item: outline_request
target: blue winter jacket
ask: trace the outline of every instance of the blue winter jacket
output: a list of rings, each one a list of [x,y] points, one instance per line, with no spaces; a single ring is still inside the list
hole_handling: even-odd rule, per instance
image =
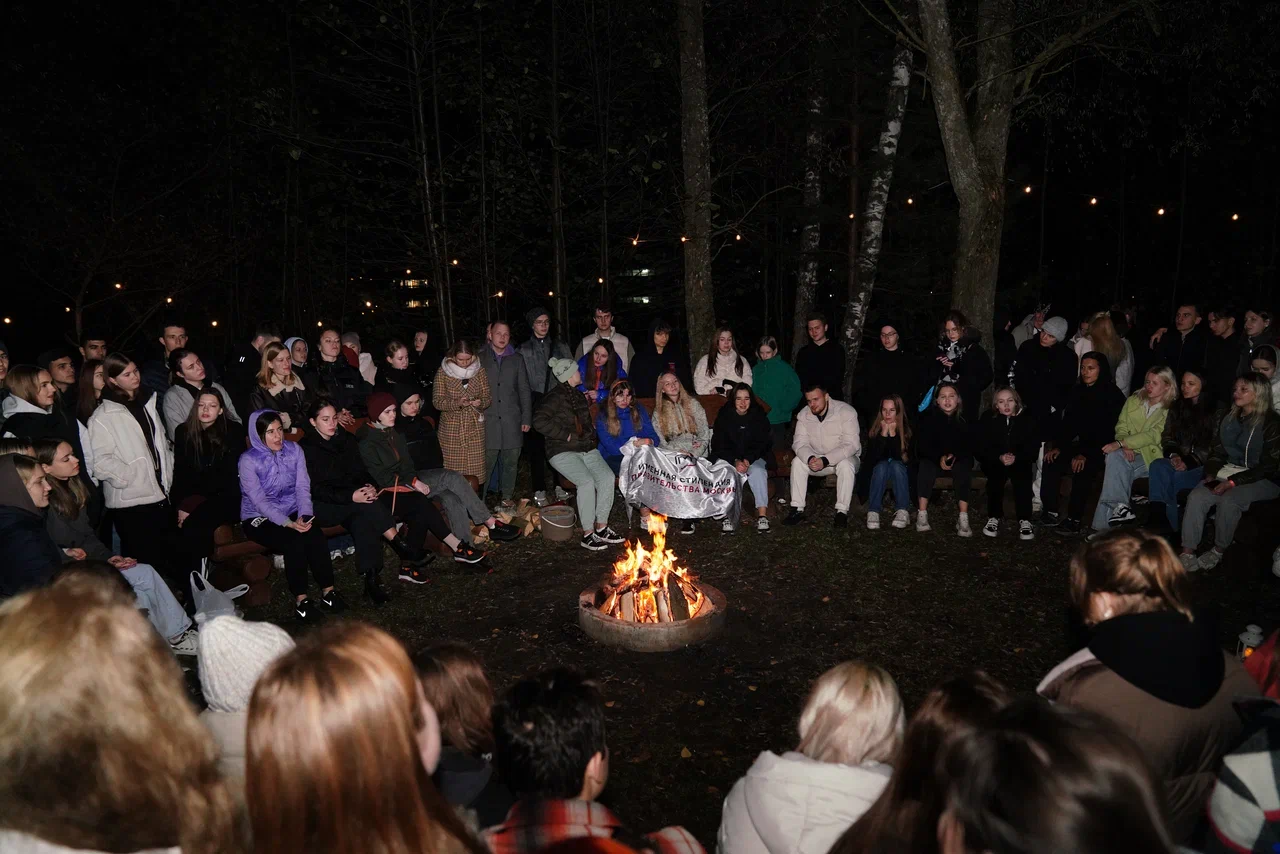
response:
[[[650,415],[643,405],[633,404],[640,416],[641,425],[638,431],[633,428],[630,408],[626,409],[618,408],[620,427],[619,436],[614,436],[609,433],[606,423],[607,407],[602,407],[596,419],[596,430],[599,441],[598,449],[603,457],[622,457],[622,447],[633,437],[651,439],[655,446],[660,445],[660,438],[653,427]]]

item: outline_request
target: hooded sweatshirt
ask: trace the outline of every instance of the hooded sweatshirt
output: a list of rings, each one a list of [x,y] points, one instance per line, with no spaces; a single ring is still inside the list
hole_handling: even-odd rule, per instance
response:
[[[870,762],[855,766],[816,761],[797,752],[786,752],[781,757],[771,752],[763,752],[746,775],[735,784],[724,802],[721,825],[717,837],[717,851],[721,854],[826,854],[843,832],[873,804],[888,783],[893,768],[882,763]]]
[[[314,514],[310,490],[310,483],[303,452],[296,443],[285,440],[280,452],[272,452],[257,433],[257,421],[265,410],[256,410],[249,417],[248,433],[251,448],[239,457],[238,468],[242,496],[240,516],[243,521],[263,516],[276,525],[283,526],[291,520],[291,516],[310,516]]]
[[[1071,388],[1056,436],[1051,436],[1050,441],[1060,450],[1069,449],[1077,442],[1082,453],[1102,457],[1101,447],[1115,440],[1116,423],[1125,402],[1125,396],[1116,385],[1106,380],[1110,375],[1110,365],[1107,356],[1097,351],[1089,351],[1080,358],[1097,359],[1100,368],[1098,380],[1091,386],[1079,381]]]
[[[35,506],[17,469],[15,455],[2,455],[0,459],[0,551],[5,557],[0,563],[0,599],[8,598],[29,589],[45,585],[62,564],[64,555],[48,534],[43,510]]]

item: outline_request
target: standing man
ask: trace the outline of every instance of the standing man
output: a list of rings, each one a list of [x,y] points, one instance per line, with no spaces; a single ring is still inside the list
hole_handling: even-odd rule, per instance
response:
[[[549,362],[551,358],[570,359],[571,355],[567,344],[551,336],[551,319],[546,307],[538,306],[526,313],[526,319],[532,330],[532,336],[520,345],[518,349],[525,365],[529,383],[532,411],[536,410],[547,390],[554,382],[550,373]],[[548,504],[548,493],[554,485],[554,478],[548,477],[549,470],[546,457],[544,436],[535,429],[525,434],[524,451],[529,464],[535,504],[540,507]],[[568,497],[568,493],[557,488],[556,495],[559,500]]]
[[[83,361],[91,359],[104,360],[107,354],[107,343],[105,338],[96,330],[85,329],[80,338],[79,351]]]
[[[500,490],[502,510],[514,510],[513,498],[519,459],[525,433],[529,432],[532,419],[529,375],[523,358],[510,343],[510,328],[506,321],[499,320],[490,325],[488,336],[488,346],[482,351],[480,361],[487,375],[492,401],[483,414],[485,433],[485,477],[482,482],[487,484],[493,476],[495,465],[501,464]]]
[[[824,314],[815,311],[807,317],[807,331],[811,341],[799,350],[795,362],[795,369],[800,379],[802,388],[807,389],[819,384],[827,390],[832,398],[842,401],[845,369],[845,353],[842,345],[828,337],[828,322]]]
[[[269,342],[282,340],[279,330],[273,323],[263,322],[256,325],[253,337],[247,342],[242,341],[233,349],[224,365],[223,374],[224,378],[223,385],[228,389],[237,412],[248,413],[253,411],[249,403],[249,397],[257,383],[257,377],[261,367],[261,351]]]
[[[163,326],[158,341],[162,347],[162,356],[158,359],[150,359],[142,365],[142,386],[153,392],[158,398],[163,396],[170,386],[170,373],[168,365],[168,355],[175,350],[187,347],[188,337],[184,325],[172,321]]]
[[[826,476],[833,473],[837,476],[834,528],[846,528],[861,450],[859,425],[856,411],[850,405],[832,398],[826,389],[819,384],[806,386],[804,395],[806,406],[801,408],[797,417],[792,447],[795,454],[790,471],[790,500],[792,509],[784,524],[794,525],[804,520],[809,477]]]
[[[64,347],[56,347],[39,354],[36,364],[48,371],[56,388],[54,414],[58,414],[68,430],[78,434],[77,419],[78,396],[77,381],[77,373],[71,351]]]
[[[1078,376],[1078,360],[1074,351],[1066,346],[1065,340],[1069,332],[1069,325],[1065,318],[1055,316],[1046,320],[1038,337],[1026,341],[1019,347],[1014,368],[1015,386],[1022,400],[1026,413],[1033,418],[1038,440],[1037,458],[1034,464],[1033,494],[1033,509],[1038,510],[1043,508],[1040,492],[1044,443],[1058,437],[1061,431],[1061,422],[1067,401]]]
[[[1179,305],[1175,314],[1173,333],[1169,333],[1167,328],[1161,328],[1152,335],[1150,342],[1155,358],[1154,364],[1166,365],[1172,369],[1175,380],[1180,380],[1182,373],[1188,370],[1200,370],[1204,368],[1208,339],[1201,325],[1202,317],[1196,304]]]
[[[582,339],[573,357],[577,359],[590,352],[596,341],[602,338],[611,340],[624,370],[629,372],[631,360],[636,355],[629,338],[613,329],[613,314],[609,306],[603,302],[596,307],[594,314],[595,329]]]
[[[1229,403],[1231,394],[1244,352],[1243,336],[1237,331],[1235,313],[1232,309],[1219,305],[1208,311],[1208,326],[1212,336],[1207,343],[1205,361],[1206,387],[1202,390],[1214,407]]]

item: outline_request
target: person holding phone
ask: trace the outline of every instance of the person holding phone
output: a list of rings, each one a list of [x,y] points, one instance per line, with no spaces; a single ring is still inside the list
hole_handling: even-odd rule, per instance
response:
[[[959,510],[956,530],[958,535],[966,538],[972,535],[968,512],[974,456],[972,431],[963,414],[963,402],[957,386],[945,381],[938,387],[932,404],[921,417],[917,430],[917,445],[919,453],[919,462],[917,478],[918,511],[915,529],[919,532],[932,531],[927,514],[928,505],[936,480],[945,472],[952,477]]]
[[[281,415],[273,410],[256,410],[249,417],[250,449],[239,457],[238,468],[242,496],[240,513],[244,535],[270,551],[283,556],[289,589],[295,597],[295,612],[300,621],[313,622],[322,611],[341,614],[347,606],[334,588],[334,575],[327,541],[318,525],[314,524],[315,512],[311,495],[311,486],[303,451],[294,443],[285,441]],[[322,590],[318,605],[312,602],[308,594],[308,568]]]

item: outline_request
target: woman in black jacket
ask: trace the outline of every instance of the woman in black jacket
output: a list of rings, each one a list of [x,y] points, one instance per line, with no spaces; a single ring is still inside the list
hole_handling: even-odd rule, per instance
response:
[[[420,394],[422,388],[414,366],[410,364],[409,351],[406,345],[398,339],[391,339],[384,349],[384,363],[378,366],[375,389],[390,391],[396,384],[407,384],[417,386]]]
[[[1002,388],[995,395],[992,409],[983,415],[978,424],[976,449],[987,483],[986,488],[989,517],[983,529],[984,536],[995,537],[999,534],[999,521],[1002,515],[1005,482],[1011,481],[1013,485],[1016,511],[1019,522],[1019,539],[1034,540],[1032,524],[1032,492],[1033,466],[1038,453],[1040,439],[1033,416],[1025,411],[1018,393],[1011,388]]]
[[[0,550],[4,555],[4,561],[0,563],[0,601],[30,589],[46,585],[63,563],[64,556],[47,532],[44,514],[49,504],[50,483],[38,460],[22,454],[7,454],[0,457]]]
[[[177,509],[178,523],[185,545],[195,558],[208,558],[214,551],[213,531],[224,525],[234,525],[239,521],[241,498],[237,465],[240,454],[246,449],[246,436],[243,426],[227,417],[224,399],[218,390],[210,386],[199,392],[187,420],[176,427],[174,449],[175,471],[170,500]]]
[[[904,530],[909,523],[910,492],[908,467],[911,459],[912,435],[902,398],[895,393],[882,398],[863,444],[861,463],[864,472],[870,472],[870,484],[867,495],[868,505],[867,530],[877,530],[880,526],[880,516],[886,490],[892,489],[896,508],[891,527]]]
[[[990,357],[980,343],[981,333],[972,327],[964,313],[952,309],[945,317],[942,325],[931,371],[936,396],[942,384],[953,385],[965,407],[975,417],[980,407],[982,394],[992,382],[993,376]]]
[[[1049,439],[1045,450],[1041,486],[1043,509],[1041,524],[1046,527],[1059,526],[1063,534],[1077,534],[1082,529],[1081,516],[1095,480],[1105,469],[1104,446],[1114,441],[1116,424],[1127,397],[1110,379],[1112,374],[1108,358],[1102,352],[1090,351],[1081,356],[1079,380],[1070,392],[1056,436]],[[1070,470],[1072,477],[1071,491],[1065,520],[1059,516],[1061,478]]]
[[[770,528],[766,515],[768,506],[768,469],[773,459],[773,436],[771,427],[763,410],[755,403],[750,385],[740,381],[731,388],[732,404],[721,407],[715,422],[710,451],[711,460],[726,460],[733,463],[738,472],[745,476],[756,506],[758,532],[767,533]],[[734,533],[733,520],[726,518],[721,525],[723,533]]]
[[[1173,531],[1179,528],[1177,495],[1180,491],[1192,489],[1202,483],[1204,464],[1213,448],[1219,419],[1205,387],[1206,374],[1196,370],[1187,370],[1182,374],[1179,397],[1170,408],[1160,440],[1165,457],[1153,461],[1149,467],[1149,495],[1151,502],[1163,503],[1167,519]]]
[[[955,385],[943,382],[935,391],[933,403],[920,418],[917,430],[917,441],[919,460],[917,479],[918,509],[916,528],[918,532],[930,532],[927,508],[935,482],[944,471],[951,475],[958,506],[957,535],[969,538],[972,534],[968,513],[968,508],[974,455],[970,425],[963,416],[963,401]]]
[[[438,435],[433,422],[428,416],[423,414],[424,397],[422,388],[415,384],[397,382],[390,388],[398,409],[395,429],[404,437],[415,467],[418,471],[444,469],[444,465]]]

